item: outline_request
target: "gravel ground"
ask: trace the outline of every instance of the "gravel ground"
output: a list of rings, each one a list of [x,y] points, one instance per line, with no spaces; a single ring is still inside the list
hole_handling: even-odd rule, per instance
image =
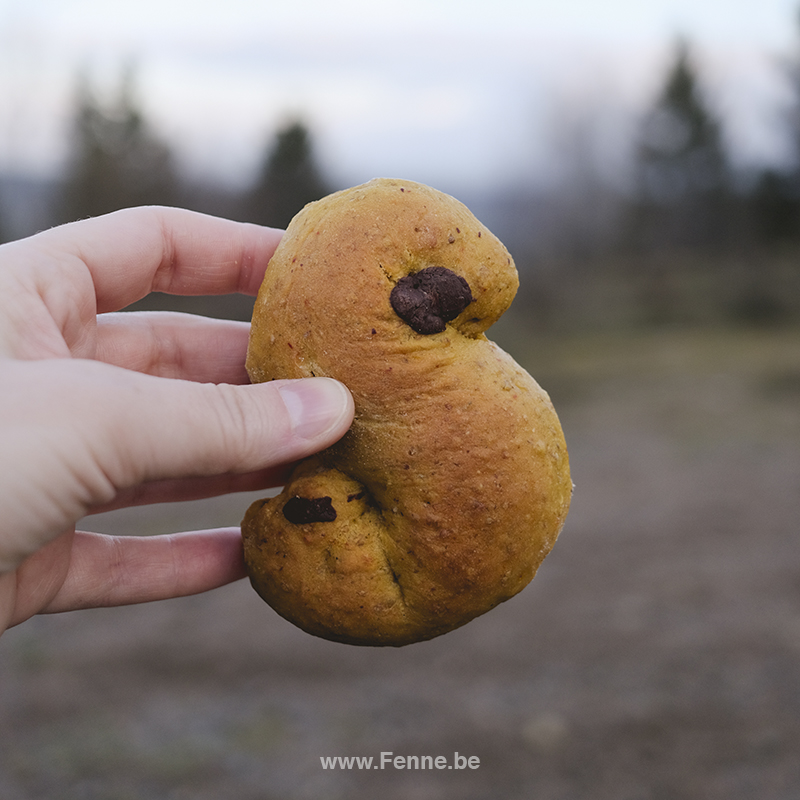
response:
[[[397,650],[361,649],[315,640],[277,617],[243,582],[202,596],[136,607],[40,617],[7,633],[0,642],[0,792],[2,800],[169,798],[260,800],[497,798],[551,800],[689,800],[793,800],[800,796],[800,563],[800,331],[677,331],[631,337],[613,334],[526,342],[507,333],[505,343],[552,394],[565,426],[577,489],[567,527],[533,583],[522,594],[475,622],[438,640]],[[242,495],[190,505],[156,507],[91,519],[94,529],[145,533],[237,523],[251,497]],[[446,757],[445,769],[380,767],[381,755]],[[330,756],[373,757],[372,768],[323,769],[320,758]],[[455,753],[479,759],[478,768],[453,769]]]

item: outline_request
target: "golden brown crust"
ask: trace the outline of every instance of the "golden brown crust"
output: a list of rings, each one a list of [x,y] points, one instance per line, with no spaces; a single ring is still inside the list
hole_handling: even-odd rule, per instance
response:
[[[565,441],[549,398],[526,372],[482,334],[509,306],[519,284],[513,261],[502,244],[453,198],[414,182],[382,179],[335,194],[305,208],[291,223],[267,270],[254,310],[247,365],[252,381],[327,375],[343,381],[353,394],[357,414],[350,432],[332,448],[302,463],[281,495],[252,505],[242,525],[249,575],[256,590],[279,613],[313,635],[353,644],[400,645],[437,636],[465,623],[519,592],[533,577],[564,524],[572,492]],[[401,279],[433,266],[446,268],[467,280],[473,301],[438,333],[418,334],[394,309],[389,295]],[[283,508],[293,496],[313,500],[329,497],[335,520],[289,522]]]

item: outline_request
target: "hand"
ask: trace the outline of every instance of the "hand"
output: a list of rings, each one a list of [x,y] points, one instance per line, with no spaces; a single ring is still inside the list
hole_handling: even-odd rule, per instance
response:
[[[197,593],[244,576],[238,528],[150,537],[116,537],[75,531],[76,522],[87,514],[128,505],[190,499],[281,484],[289,464],[335,442],[349,427],[353,413],[352,397],[340,383],[322,378],[249,385],[244,365],[249,325],[174,313],[113,313],[153,291],[181,294],[255,293],[282,232],[173,209],[139,208],[67,225],[0,247],[0,632],[38,613],[133,603]]]

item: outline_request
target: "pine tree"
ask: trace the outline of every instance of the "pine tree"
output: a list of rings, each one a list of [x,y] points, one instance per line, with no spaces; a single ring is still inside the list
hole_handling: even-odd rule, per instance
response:
[[[296,213],[308,203],[321,198],[331,191],[316,163],[310,132],[302,122],[296,121],[289,124],[278,132],[266,154],[259,178],[249,195],[244,215],[249,221],[268,226],[285,228]]]
[[[725,238],[728,227],[728,214],[732,194],[730,171],[722,141],[721,125],[705,103],[687,45],[680,41],[673,65],[668,74],[664,86],[653,107],[644,119],[637,154],[637,223],[640,241],[647,247],[717,245]]]
[[[96,99],[85,81],[80,82],[74,116],[71,150],[63,187],[60,214],[61,222],[102,214],[125,207],[154,204],[170,205],[175,203],[178,194],[177,181],[170,150],[153,131],[135,102],[132,77],[129,73],[123,80],[115,100],[105,108]]]
[[[770,245],[800,240],[800,53],[796,50],[793,56],[784,65],[784,74],[792,94],[792,101],[784,120],[784,131],[787,135],[791,151],[790,160],[786,167],[765,169],[758,177],[749,196],[750,208],[755,237],[758,241]],[[800,32],[800,11],[796,17],[796,30]]]
[[[748,199],[754,238],[760,243],[770,245],[794,241],[800,238],[800,175],[796,168],[787,173],[775,169],[766,169],[758,177]]]

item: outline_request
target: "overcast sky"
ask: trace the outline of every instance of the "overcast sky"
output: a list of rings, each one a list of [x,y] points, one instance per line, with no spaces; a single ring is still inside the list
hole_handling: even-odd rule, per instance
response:
[[[394,175],[439,184],[496,182],[512,178],[544,181],[567,166],[582,143],[600,154],[601,167],[614,171],[617,150],[635,115],[657,90],[678,35],[692,42],[704,80],[724,120],[738,156],[744,161],[775,160],[782,154],[776,119],[789,98],[778,60],[791,54],[800,38],[796,0],[267,0],[0,0],[0,169],[47,171],[57,166],[64,153],[64,131],[78,71],[86,71],[101,90],[113,87],[126,61],[136,64],[141,105],[162,133],[179,148],[188,167],[243,182],[252,173],[263,145],[285,119],[299,115],[311,125],[325,166],[337,180],[356,182],[377,175]]]

